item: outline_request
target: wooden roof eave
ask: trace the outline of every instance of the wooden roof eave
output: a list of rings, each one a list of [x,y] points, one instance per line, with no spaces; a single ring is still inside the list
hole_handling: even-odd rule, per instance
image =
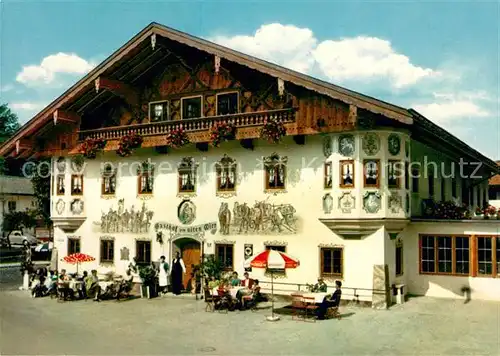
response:
[[[499,172],[499,167],[495,162],[474,149],[458,138],[434,123],[415,110],[410,108],[409,111],[415,117],[413,129],[425,131],[426,135],[430,136],[434,140],[442,145],[448,146],[452,146],[456,149],[458,154],[462,154],[466,157],[480,161],[492,171],[490,172]]]
[[[230,49],[167,27],[156,23],[152,23],[113,53],[105,60],[46,107],[27,123],[10,139],[0,146],[0,156],[4,156],[13,144],[18,140],[26,136],[26,132],[31,132],[36,129],[39,122],[51,119],[53,112],[66,104],[79,93],[86,88],[94,85],[94,81],[113,65],[119,61],[154,33],[164,37],[240,64],[267,74],[304,87],[308,89],[344,102],[388,117],[409,125],[413,123],[412,116],[404,109],[352,91],[334,85],[262,60]]]
[[[153,31],[158,35],[194,48],[202,50],[230,61],[235,62],[264,73],[304,87],[308,89],[344,102],[388,117],[409,125],[413,124],[413,119],[406,109],[351,91],[300,73],[280,66],[242,53],[170,28],[156,23]]]
[[[89,86],[94,86],[94,81],[101,75],[111,66],[120,60],[139,45],[153,33],[153,24],[150,24],[143,30],[118,49],[105,60],[57,98],[23,126],[15,135],[0,146],[0,156],[5,156],[6,152],[10,152],[15,142],[25,136],[27,132],[32,132],[36,128],[40,121],[51,120],[54,111],[60,108],[67,103],[80,92]]]

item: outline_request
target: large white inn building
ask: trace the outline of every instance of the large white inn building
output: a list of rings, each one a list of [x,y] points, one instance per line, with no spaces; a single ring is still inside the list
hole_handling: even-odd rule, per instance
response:
[[[181,252],[190,277],[191,265],[200,263],[202,256],[214,254],[228,269],[243,273],[243,259],[266,248],[278,249],[300,258],[300,268],[277,273],[282,294],[324,276],[328,283],[342,279],[346,295],[375,303],[387,304],[392,285],[405,285],[404,293],[444,297],[462,297],[466,287],[471,290],[472,298],[500,300],[500,219],[474,216],[475,208],[488,202],[488,179],[499,172],[496,164],[412,109],[407,110],[234,51],[175,30],[152,23],[32,119],[12,139],[0,147],[0,155],[22,157],[52,157],[51,195],[56,247],[60,257],[79,251],[97,258],[83,268],[123,273],[133,257],[144,264],[165,255],[169,261],[177,250]],[[251,276],[267,282],[266,271],[254,269]],[[75,269],[61,263],[59,268]]]

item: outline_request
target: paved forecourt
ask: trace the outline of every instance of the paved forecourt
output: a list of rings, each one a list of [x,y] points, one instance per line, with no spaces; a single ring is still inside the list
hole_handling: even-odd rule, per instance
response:
[[[341,354],[352,355],[370,354],[419,355],[448,355],[467,354],[498,355],[500,350],[500,304],[475,301],[465,304],[461,301],[424,298],[412,298],[407,304],[395,306],[387,311],[379,311],[368,308],[344,307],[341,312],[346,316],[341,320],[331,320],[308,323],[292,321],[290,315],[283,315],[281,320],[274,323],[265,321],[265,316],[270,314],[270,309],[262,309],[256,312],[206,313],[204,301],[181,298],[160,298],[149,300],[136,299],[122,302],[108,301],[99,303],[84,301],[60,303],[49,298],[33,299],[25,292],[9,290],[0,293],[1,318],[0,353],[5,355],[23,354],[128,355],[163,354],[178,355],[307,355]]]

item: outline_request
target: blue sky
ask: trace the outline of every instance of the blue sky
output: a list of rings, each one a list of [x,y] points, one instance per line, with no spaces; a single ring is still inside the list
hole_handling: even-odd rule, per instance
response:
[[[500,4],[493,2],[403,2],[345,2],[281,1],[277,2],[255,1],[196,1],[169,2],[151,1],[107,1],[25,2],[5,0],[1,2],[0,93],[2,102],[7,102],[24,123],[98,63],[147,25],[153,21],[208,39],[399,105],[414,108],[493,159],[500,159],[499,66]]]

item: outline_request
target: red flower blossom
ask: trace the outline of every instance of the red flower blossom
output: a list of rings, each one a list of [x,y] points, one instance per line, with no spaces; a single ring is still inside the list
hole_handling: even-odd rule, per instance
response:
[[[172,130],[168,133],[166,138],[167,142],[167,146],[174,148],[179,148],[190,143],[188,136],[182,128],[178,128],[180,129],[176,129]]]
[[[261,130],[261,137],[271,143],[276,143],[280,141],[282,137],[286,135],[286,129],[283,123],[273,118],[265,121],[263,126]]]
[[[132,154],[133,150],[138,148],[141,147],[141,146],[143,142],[143,138],[136,134],[132,134],[134,135],[126,135],[121,137],[119,143],[119,147],[117,151],[116,152],[119,156],[124,157],[130,156]]]
[[[214,125],[211,130],[211,141],[214,147],[218,147],[222,141],[227,141],[235,139],[236,129],[234,125],[230,123],[222,122]]]
[[[95,139],[87,138],[83,143],[81,151],[85,158],[90,159],[95,159],[97,155],[98,152],[103,150],[105,148],[106,144],[106,140],[105,140],[101,138]]]

